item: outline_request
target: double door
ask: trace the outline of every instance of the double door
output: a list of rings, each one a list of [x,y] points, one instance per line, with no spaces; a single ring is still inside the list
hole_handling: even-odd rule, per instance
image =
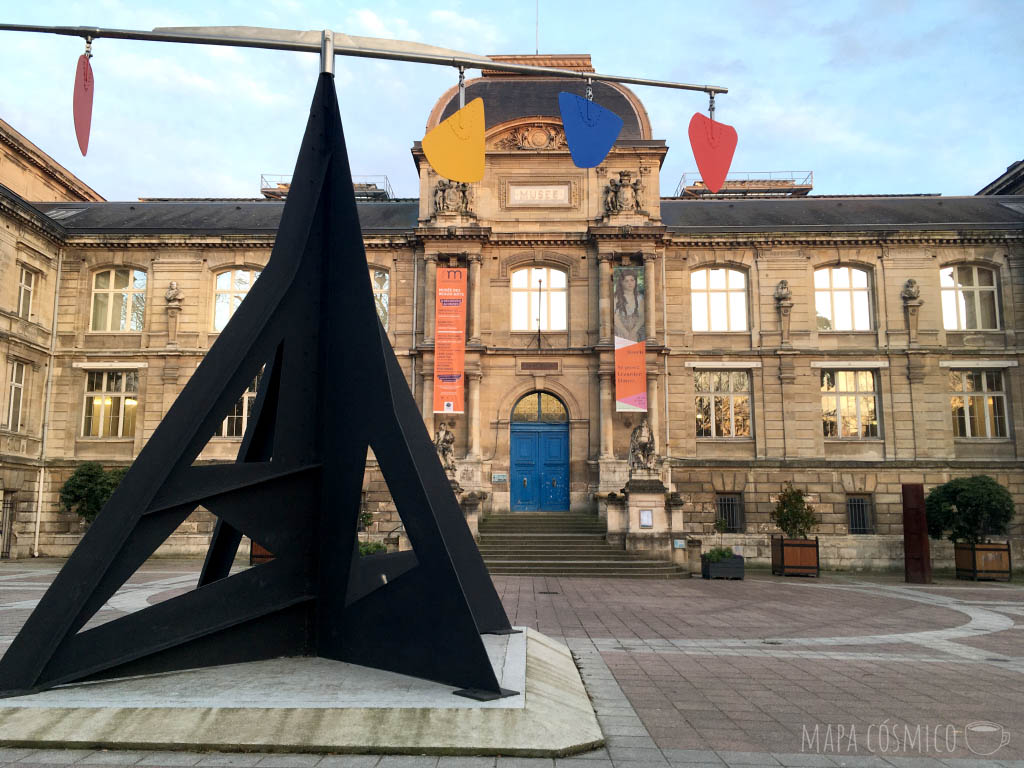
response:
[[[511,427],[510,502],[512,511],[546,510],[557,511],[569,509],[569,487],[568,424],[522,424],[512,423]]]

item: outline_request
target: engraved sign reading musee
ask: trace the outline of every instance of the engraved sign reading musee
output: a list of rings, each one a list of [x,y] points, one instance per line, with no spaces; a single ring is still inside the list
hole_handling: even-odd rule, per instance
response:
[[[508,183],[508,206],[571,206],[570,193],[570,183],[543,184],[526,184]]]

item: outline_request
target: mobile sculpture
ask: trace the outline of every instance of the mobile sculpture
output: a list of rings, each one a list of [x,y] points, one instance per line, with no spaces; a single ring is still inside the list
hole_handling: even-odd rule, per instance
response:
[[[0,696],[15,696],[63,684],[291,656],[319,656],[425,678],[456,687],[458,694],[484,700],[515,694],[500,687],[481,636],[513,632],[375,309],[333,77],[334,54],[442,64],[463,70],[472,67],[720,92],[724,88],[686,85],[510,64],[424,45],[344,37],[340,46],[333,33],[232,28],[164,29],[151,32],[0,25],[0,29],[84,36],[88,47],[77,67],[74,111],[80,148],[87,151],[93,82],[88,46],[99,37],[319,51],[322,69],[269,263],[0,661]],[[171,533],[201,504],[219,518],[196,590],[91,628],[89,621]],[[356,533],[367,449],[372,447],[414,549],[360,558]],[[457,180],[483,174],[483,103],[477,99],[426,135],[422,144],[435,170]],[[577,114],[565,122],[574,161],[584,166],[601,162],[622,126],[617,116],[576,96],[562,107]],[[208,440],[260,369],[264,372],[235,464],[194,466]],[[273,553],[273,560],[232,575],[230,570],[243,534]]]

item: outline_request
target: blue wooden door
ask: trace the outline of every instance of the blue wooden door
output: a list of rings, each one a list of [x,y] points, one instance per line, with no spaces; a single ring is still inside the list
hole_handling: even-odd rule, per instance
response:
[[[524,424],[512,423],[511,428],[510,498],[511,509],[515,511],[540,510],[567,510],[569,506],[568,424]]]

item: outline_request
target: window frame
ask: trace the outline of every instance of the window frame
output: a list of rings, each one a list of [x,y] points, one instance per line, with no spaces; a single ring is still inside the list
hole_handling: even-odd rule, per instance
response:
[[[148,299],[147,295],[149,283],[147,271],[134,266],[108,266],[92,271],[90,282],[90,300],[89,331],[93,333],[141,333],[145,331],[145,322]],[[112,298],[119,295],[123,296],[122,303],[125,313],[125,328],[112,328],[115,311],[115,303]],[[105,328],[95,328],[97,299],[100,295],[107,297]],[[132,328],[133,309],[136,303],[136,297],[141,297],[141,320],[138,328]],[[118,271],[125,271],[129,273],[127,285],[121,288],[115,287],[115,276]],[[97,281],[102,274],[109,274],[108,286],[104,288],[97,288]],[[143,284],[140,289],[134,285],[137,280],[137,275],[142,275]]]
[[[40,273],[19,262],[20,274],[19,272],[17,315],[23,319],[28,320],[31,318],[34,299],[34,294],[35,288]],[[26,284],[26,277],[30,279]],[[27,298],[27,307],[24,306]]]
[[[996,440],[1003,441],[1011,439],[1011,424],[1009,417],[1007,380],[1005,371],[998,369],[984,369],[957,368],[949,370],[950,392],[950,402],[953,436],[955,440]],[[982,421],[985,425],[985,435],[972,435],[969,401],[973,398],[982,398]],[[1001,419],[1004,435],[989,434],[993,421],[990,411],[990,401],[998,399],[1002,403]],[[964,432],[958,435],[958,422],[953,403],[959,397],[964,401],[961,407]],[[979,376],[983,388],[976,390],[967,390],[967,379],[964,373]],[[993,375],[999,376],[1000,389],[989,389],[988,377]],[[961,380],[961,389],[953,389],[953,377],[958,375]],[[1001,421],[996,417],[995,422]]]
[[[869,333],[874,331],[876,327],[873,309],[873,271],[869,268],[852,264],[833,264],[817,266],[813,271],[812,280],[814,295],[815,321],[818,333]],[[849,301],[851,328],[837,328],[836,313],[836,293],[849,294]],[[866,314],[867,328],[857,328],[858,313],[856,299],[856,294],[864,294],[866,298]],[[819,295],[827,295],[829,307],[830,317],[825,317],[818,312],[818,303]],[[848,274],[848,285],[844,287],[835,285],[834,270],[845,270]],[[864,287],[854,285],[854,272],[865,275],[865,283]],[[818,273],[826,273],[828,285],[822,289],[818,287]],[[821,319],[825,319],[833,326],[829,328],[817,327]]]
[[[746,333],[750,331],[751,319],[749,300],[750,278],[748,270],[729,265],[701,266],[690,271],[689,287],[691,318],[691,333]],[[724,296],[726,325],[726,329],[712,328],[713,304],[713,296]],[[733,304],[737,299],[734,294],[742,294],[741,304],[744,315],[743,328],[733,328]],[[698,328],[696,320],[698,315],[694,298],[698,294],[702,294],[706,297],[704,302],[707,328]],[[711,288],[711,281],[712,272],[725,271],[725,288]],[[742,288],[732,288],[732,274],[741,276],[743,283]],[[704,273],[704,287],[694,287],[694,277],[700,273]]]
[[[385,331],[389,331],[390,309],[391,270],[373,264],[369,264],[369,270],[371,289],[373,294],[375,310],[380,321]],[[381,273],[385,275],[386,279],[386,283],[382,289],[378,289],[375,279],[375,273]],[[384,317],[381,317],[381,310],[382,304],[383,303]],[[383,297],[383,301],[381,302],[378,297]]]
[[[968,263],[955,263],[940,267],[940,311],[944,330],[954,332],[979,332],[1003,330],[999,271],[998,267]],[[980,320],[982,315],[981,295],[989,293],[993,296],[994,327],[981,327]],[[966,302],[968,294],[974,307],[974,315],[978,325],[974,327],[967,326],[967,318],[961,315],[961,301],[957,299],[962,297],[964,314],[967,314]],[[947,298],[952,295],[952,306],[956,319],[956,327],[947,326]],[[971,269],[972,284],[966,286],[960,283],[958,278],[960,269]],[[991,273],[992,285],[982,285],[979,279],[980,272]],[[947,270],[951,272],[952,285],[946,285],[944,274]]]
[[[6,414],[6,421],[8,432],[20,433],[25,401],[24,391],[27,375],[25,362],[11,359],[8,363],[9,372],[7,377],[8,385],[8,393]],[[17,393],[17,419],[14,418],[15,398]],[[20,369],[20,382],[17,375]]]
[[[728,527],[725,533],[744,533],[746,529],[745,522],[745,511],[742,493],[716,493],[715,500],[715,517],[716,521],[725,519]],[[730,524],[729,511],[725,507],[734,504],[735,524]]]
[[[231,440],[241,440],[247,431],[252,408],[258,393],[260,381],[263,374],[262,370],[253,379],[233,406],[232,412],[226,415],[219,425],[212,438]],[[240,420],[241,430],[238,434],[228,434],[228,425],[231,418],[236,418]]]
[[[211,321],[211,333],[221,333],[264,271],[265,267],[253,267],[245,265],[232,265],[220,268],[213,272],[213,287]],[[217,309],[219,296],[228,296],[227,304],[229,311],[222,326],[218,329],[218,316]],[[232,287],[235,283],[234,274],[244,272],[248,273],[250,281],[245,291],[239,291]],[[219,289],[217,283],[220,276],[226,274],[231,275],[228,288],[224,290]],[[232,298],[241,296],[237,303],[232,308]]]
[[[699,440],[716,441],[749,441],[753,439],[753,377],[751,371],[743,368],[729,369],[706,369],[694,368],[695,437]],[[718,435],[715,402],[716,397],[728,399],[730,435]],[[736,398],[747,398],[747,435],[736,435]],[[709,421],[707,425],[710,434],[702,434],[698,422],[703,409],[698,405],[701,398],[710,400],[708,405]],[[733,376],[737,373],[745,374],[747,378],[747,390],[737,390],[733,389]],[[729,388],[726,390],[714,389],[715,375],[728,374]],[[700,375],[707,375],[709,384],[707,389],[701,389],[699,385]]]
[[[846,499],[846,504],[847,530],[850,535],[873,535],[876,531],[873,497],[871,494],[847,494]],[[859,503],[863,502],[864,507],[863,511],[865,523],[865,527],[855,529],[854,522],[853,511],[851,507],[851,502]]]
[[[875,441],[884,439],[882,423],[880,383],[879,371],[871,368],[827,368],[820,371],[819,388],[822,404],[822,415],[823,437],[826,441]],[[862,372],[872,376],[872,387],[870,394],[874,401],[875,434],[865,436],[862,415],[862,399],[869,396],[869,391],[860,389],[859,376]],[[844,435],[842,427],[842,400],[846,396],[854,399],[858,435]],[[834,415],[835,434],[828,434],[826,430],[826,411],[824,402],[827,397],[835,402]],[[854,374],[854,390],[839,389],[840,377],[842,373]],[[830,374],[833,376],[833,391],[824,390],[824,377]]]
[[[515,285],[517,275],[528,271],[531,277],[534,270],[545,270],[544,283],[540,290],[541,312],[541,321],[539,331],[543,333],[566,333],[569,329],[569,271],[563,267],[546,264],[528,264],[509,271],[509,286],[510,294],[509,303],[510,333],[538,333],[538,327],[532,326],[537,314],[537,286],[531,285],[529,276],[525,287]],[[564,296],[564,327],[551,327],[551,296],[556,293]],[[527,327],[516,327],[516,297],[526,294]],[[551,276],[553,272],[562,275],[562,287],[553,287]]]
[[[110,369],[87,370],[81,424],[80,439],[133,439],[137,432],[140,411],[139,384],[139,369]],[[106,400],[112,400],[115,396],[118,400],[117,434],[103,434],[109,428],[110,418]],[[129,399],[134,401],[134,410],[131,416],[131,431],[126,434],[125,425],[126,420],[125,415]],[[91,413],[89,399],[100,397],[100,405],[97,418]],[[111,375],[120,374],[120,389],[109,389]],[[93,377],[98,375],[102,377],[100,388],[90,388]],[[97,434],[91,434],[91,424],[98,423]],[[129,382],[133,382],[134,388],[129,389]]]

